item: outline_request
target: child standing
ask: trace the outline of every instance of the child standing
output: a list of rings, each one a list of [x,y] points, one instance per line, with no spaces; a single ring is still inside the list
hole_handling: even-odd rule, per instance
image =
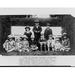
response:
[[[54,39],[51,34],[50,36],[49,34],[49,39],[47,41],[48,51],[52,51],[52,49],[54,46]]]

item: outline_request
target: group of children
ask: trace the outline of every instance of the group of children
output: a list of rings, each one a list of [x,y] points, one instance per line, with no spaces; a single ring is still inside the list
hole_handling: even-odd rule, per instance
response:
[[[23,52],[21,51],[26,52],[26,51],[29,52],[31,50],[37,50],[39,48],[36,46],[36,42],[35,42],[33,37],[32,40],[29,42],[26,37],[22,38],[21,36],[19,39],[18,37],[15,41],[15,38],[8,38],[3,45],[3,49],[4,47],[7,52],[16,51]]]
[[[42,35],[39,41],[35,41],[34,37],[31,38],[31,41],[29,41],[28,42],[27,37],[22,38],[22,37],[19,38],[15,40],[15,38],[8,38],[3,45],[3,49],[4,47],[6,51],[8,52],[15,51],[24,52],[28,51],[26,52],[33,51],[38,51],[36,50],[42,51],[69,51],[70,49],[70,41],[69,40],[65,35],[61,41],[59,38],[55,38],[55,40],[52,35],[49,35],[48,41],[47,39],[46,41]],[[44,49],[45,49],[46,50],[44,50]]]
[[[10,38],[9,38],[4,42],[3,47],[7,52],[16,51],[23,52],[21,51],[25,52],[28,51],[26,52],[33,51],[38,51],[36,50],[41,51],[69,51],[70,49],[70,42],[69,38],[68,38],[66,33],[63,33],[62,38],[61,36],[61,40],[59,37],[54,38],[52,34],[51,33],[48,37],[48,39],[46,39],[44,38],[44,34],[42,35],[41,33],[40,39],[36,39],[36,37],[33,37],[31,36],[32,34],[29,27],[26,27],[25,29],[25,33],[23,34],[27,37],[20,37],[16,39],[14,37]]]
[[[50,50],[50,49],[54,51],[69,51],[70,49],[70,42],[69,38],[65,35],[64,34],[62,39],[62,37],[60,38],[56,37],[55,40],[50,34],[48,41],[47,39],[48,50]]]

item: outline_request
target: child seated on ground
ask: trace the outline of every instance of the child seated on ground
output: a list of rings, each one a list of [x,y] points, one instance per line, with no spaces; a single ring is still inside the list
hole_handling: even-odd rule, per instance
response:
[[[65,51],[69,51],[70,49],[70,42],[69,38],[65,35],[64,35],[62,40],[63,50]]]
[[[34,41],[34,37],[32,37],[31,40],[31,46],[30,47],[32,51],[34,51],[38,50],[37,44],[35,40]]]
[[[3,45],[3,49],[4,47],[6,51],[9,52],[16,50],[15,49],[15,43],[14,38],[8,38]]]
[[[29,52],[30,50],[29,46],[29,42],[28,42],[27,38],[24,38],[23,42],[22,40],[23,45],[23,49],[22,47],[23,51],[25,51]]]
[[[21,42],[22,38],[17,38],[16,41],[16,51],[17,51],[21,52],[23,47],[22,40]]]
[[[54,51],[61,51],[62,46],[60,42],[59,38],[55,40],[54,49]]]

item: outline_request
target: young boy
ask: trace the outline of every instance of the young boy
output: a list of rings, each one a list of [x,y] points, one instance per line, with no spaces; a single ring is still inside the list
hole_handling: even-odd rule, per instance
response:
[[[47,41],[48,51],[52,51],[52,49],[54,46],[54,39],[51,34],[50,36],[49,34],[49,39]]]
[[[46,41],[44,37],[44,34],[41,34],[41,37],[39,41],[40,45],[40,51],[46,51],[47,50],[46,47],[47,49]]]

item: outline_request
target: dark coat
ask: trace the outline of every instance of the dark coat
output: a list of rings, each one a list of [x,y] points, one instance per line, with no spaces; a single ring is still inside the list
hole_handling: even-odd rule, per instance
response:
[[[33,32],[36,33],[41,33],[42,29],[40,25],[38,28],[35,26],[33,28]]]
[[[44,32],[44,36],[47,41],[50,34],[51,36],[52,34],[52,29],[48,28],[46,28]]]
[[[24,35],[25,35],[29,38],[31,38],[32,33],[30,32],[31,33],[26,33],[25,31]]]

